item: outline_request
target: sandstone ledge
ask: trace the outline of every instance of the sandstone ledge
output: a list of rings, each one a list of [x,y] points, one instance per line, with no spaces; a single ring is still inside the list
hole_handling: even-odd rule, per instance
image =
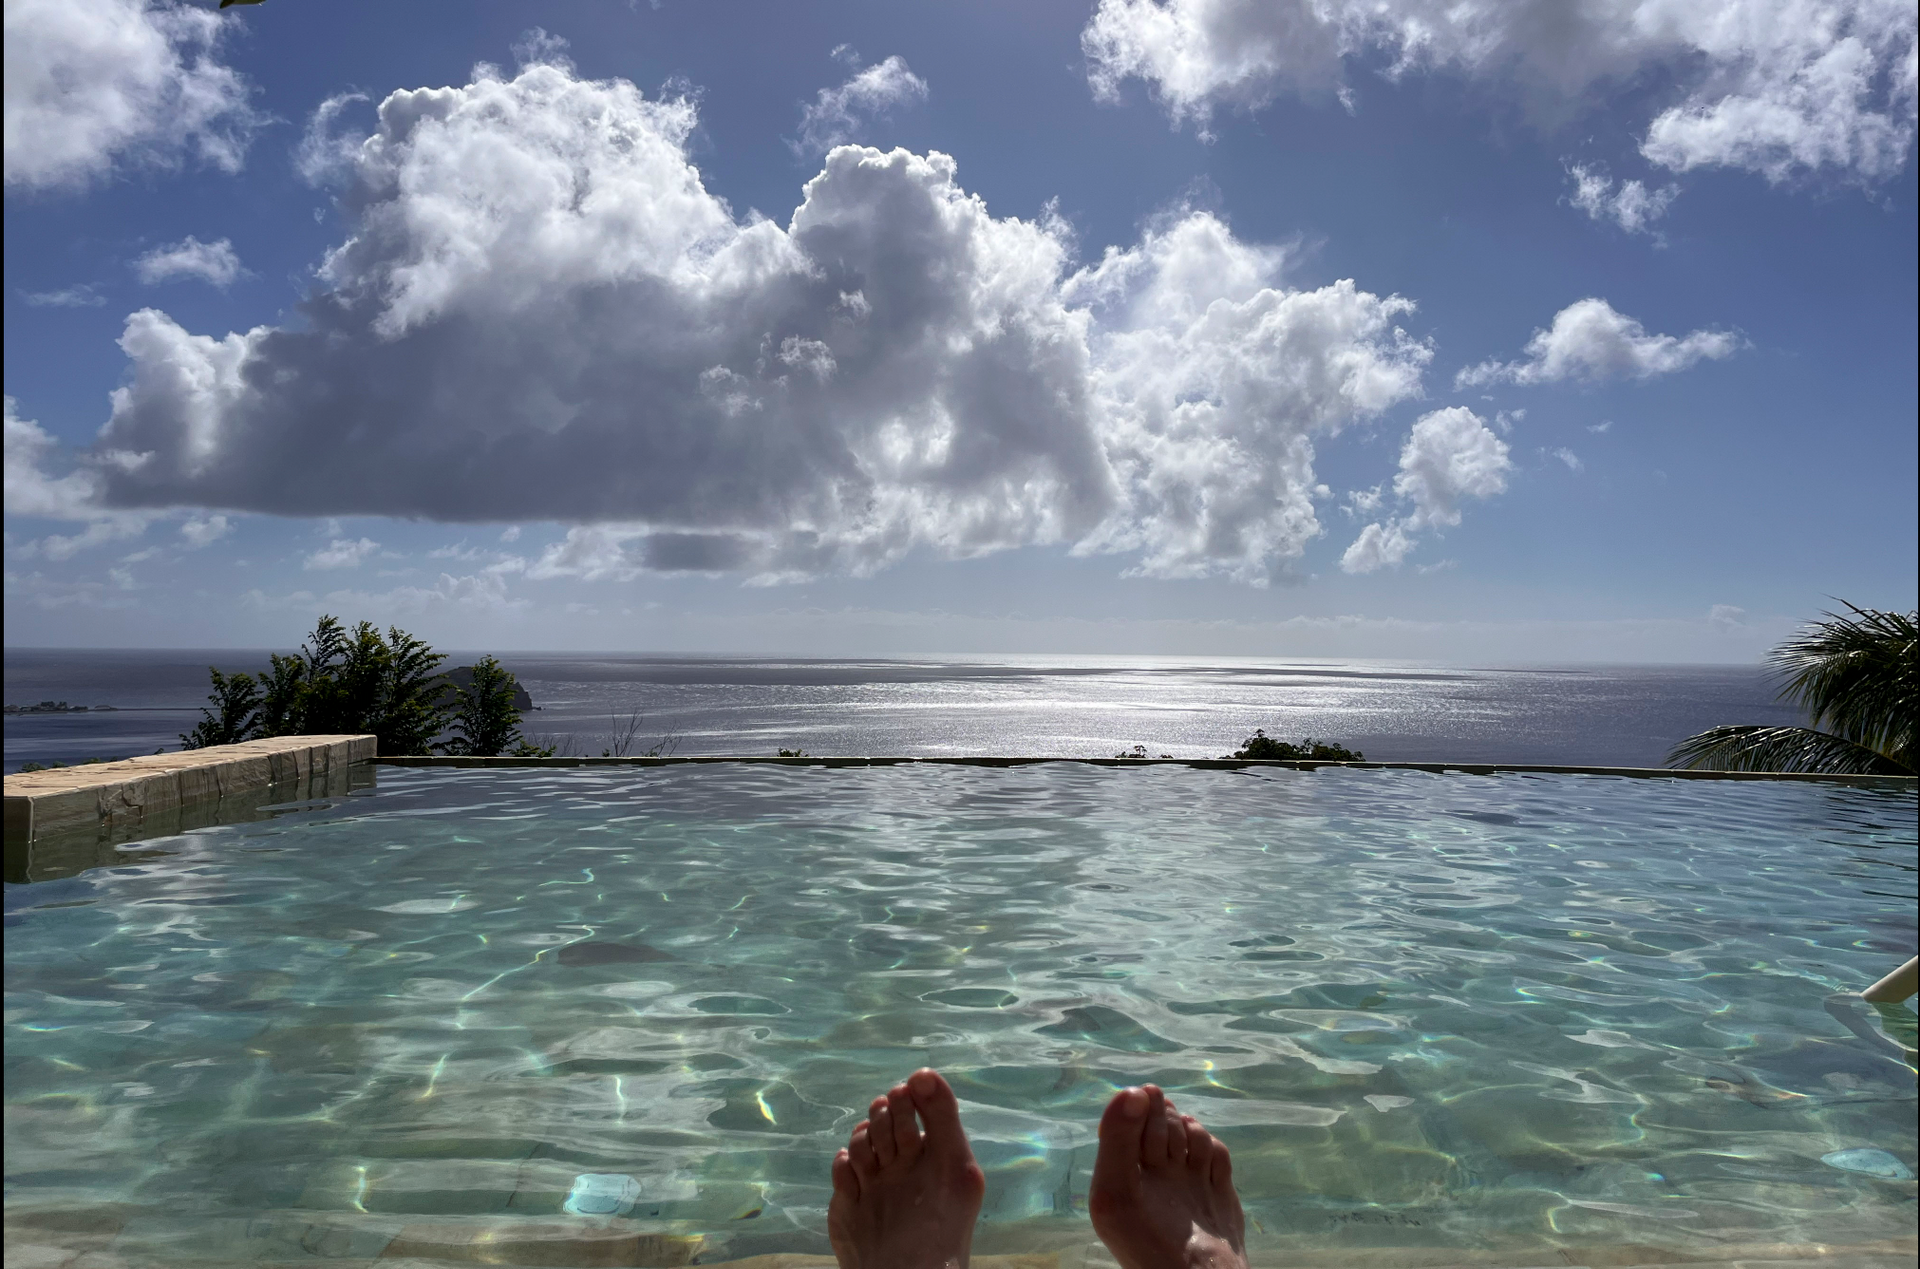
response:
[[[5,842],[11,846],[60,835],[95,831],[119,836],[193,805],[238,798],[273,785],[306,781],[339,773],[355,763],[370,763],[376,756],[376,738],[371,735],[315,735],[284,737],[5,776]]]

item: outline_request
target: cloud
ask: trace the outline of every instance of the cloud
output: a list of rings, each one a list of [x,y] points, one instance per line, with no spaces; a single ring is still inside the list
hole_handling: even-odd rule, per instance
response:
[[[328,570],[357,567],[379,549],[379,543],[363,537],[357,540],[345,539],[335,539],[326,547],[312,553],[303,561],[303,568],[310,570]]]
[[[377,514],[460,522],[561,521],[573,531],[535,566],[549,575],[620,576],[639,570],[737,572],[763,580],[880,569],[916,547],[960,558],[1035,543],[1138,555],[1133,571],[1150,576],[1224,575],[1259,584],[1286,567],[1321,530],[1312,510],[1314,441],[1416,395],[1432,348],[1397,325],[1413,304],[1341,283],[1305,291],[1283,285],[1283,252],[1243,242],[1207,212],[1169,212],[1133,246],[1076,271],[1058,223],[995,217],[959,184],[951,157],[845,147],[831,151],[786,224],[732,214],[686,157],[694,105],[541,63],[505,79],[483,68],[467,86],[394,92],[378,106],[379,128],[356,147],[346,192],[350,237],[327,256],[298,323],[214,337],[192,333],[153,308],[130,314],[121,341],[132,370],[90,459],[113,504],[315,515]]]
[[[1569,470],[1577,473],[1583,470],[1584,464],[1577,454],[1564,446],[1551,451],[1552,455],[1563,463]]]
[[[84,465],[60,477],[50,474],[46,466],[62,457],[58,442],[34,421],[20,418],[15,397],[4,397],[4,512],[7,517],[28,517],[84,523],[86,527],[77,534],[47,536],[15,547],[9,533],[8,552],[20,556],[65,560],[82,551],[142,534],[155,513],[111,510],[99,504],[100,486],[96,469]]]
[[[313,111],[294,154],[295,170],[309,185],[319,186],[350,176],[358,144],[352,137],[336,135],[334,128],[348,105],[369,101],[365,93],[346,91],[327,97]]]
[[[1428,413],[1415,422],[1402,449],[1393,488],[1396,497],[1411,509],[1402,516],[1368,524],[1343,555],[1340,567],[1350,573],[1363,573],[1401,563],[1415,544],[1413,532],[1458,525],[1462,517],[1460,506],[1465,499],[1486,499],[1504,491],[1512,465],[1508,446],[1486,426],[1485,421],[1465,407],[1449,407]]]
[[[191,235],[177,243],[155,248],[136,259],[134,267],[140,282],[152,285],[179,278],[198,278],[221,290],[230,286],[244,271],[229,239],[223,238],[211,243],[202,243]]]
[[[106,301],[91,285],[81,284],[54,291],[33,293],[23,291],[19,294],[27,305],[35,307],[57,307],[70,308],[103,306]]]
[[[1710,626],[1717,630],[1728,632],[1743,631],[1746,627],[1747,610],[1739,607],[1725,604],[1713,604],[1709,610],[1707,619]]]
[[[1734,166],[1780,181],[1797,173],[1830,169],[1861,180],[1879,180],[1903,169],[1913,142],[1916,104],[1915,11],[1909,0],[1706,0],[1668,5],[1592,0],[1539,0],[1511,3],[1445,3],[1440,0],[1103,0],[1081,35],[1093,90],[1110,99],[1128,77],[1146,80],[1175,120],[1203,125],[1218,106],[1259,107],[1280,94],[1333,95],[1344,89],[1348,61],[1386,63],[1387,78],[1433,70],[1504,82],[1525,93],[1569,104],[1633,92],[1657,77],[1672,82],[1667,104],[1648,123],[1639,148],[1649,160],[1678,172],[1705,165]]]
[[[1384,494],[1381,486],[1377,485],[1369,489],[1350,491],[1347,496],[1347,504],[1344,510],[1349,516],[1360,515],[1372,515],[1380,509],[1384,501]]]
[[[34,421],[20,418],[15,397],[4,396],[4,508],[6,516],[28,516],[67,520],[86,520],[100,514],[97,503],[98,485],[93,471],[83,468],[61,477],[50,476],[42,467],[59,450],[58,442]]]
[[[232,532],[233,526],[227,516],[218,514],[209,516],[192,516],[180,525],[180,533],[191,548],[198,549],[207,546]]]
[[[1492,383],[1539,384],[1567,379],[1646,378],[1687,369],[1705,359],[1723,359],[1742,347],[1745,341],[1732,332],[1697,330],[1681,339],[1666,334],[1648,335],[1639,322],[1616,311],[1602,298],[1584,298],[1556,313],[1550,330],[1537,330],[1526,346],[1527,361],[1503,363],[1492,360],[1461,370],[1456,377],[1457,388]]]
[[[1651,190],[1640,180],[1625,180],[1616,187],[1605,169],[1597,165],[1568,164],[1567,171],[1576,188],[1567,201],[1593,219],[1611,221],[1628,233],[1653,233],[1652,224],[1663,216],[1679,193],[1678,187],[1671,185],[1657,191]]]
[[[460,577],[443,573],[433,586],[403,586],[384,591],[341,589],[318,596],[307,590],[272,596],[259,589],[249,591],[242,601],[250,607],[271,611],[348,612],[368,615],[375,623],[451,609],[469,613],[496,612],[529,608],[529,600],[510,598],[504,577],[494,571]]]
[[[78,5],[63,0],[8,0],[5,9],[4,177],[6,185],[32,189],[78,186],[108,174],[117,165],[173,165],[186,153],[225,171],[238,171],[260,117],[251,109],[246,81],[214,56],[226,25],[216,13],[178,3],[154,3],[150,0],[94,0]]]
[[[1369,523],[1341,557],[1341,568],[1348,573],[1361,574],[1400,564],[1415,545],[1414,539],[1407,534],[1402,524],[1396,520],[1389,520],[1384,523]]]
[[[1137,576],[1198,577],[1217,573],[1258,585],[1296,558],[1322,530],[1314,510],[1313,438],[1417,395],[1431,349],[1395,324],[1414,306],[1399,297],[1378,298],[1344,281],[1306,293],[1271,286],[1283,253],[1239,242],[1221,221],[1206,213],[1184,213],[1149,231],[1135,249],[1110,249],[1100,263],[1069,280],[1068,295],[1089,302],[1095,317],[1092,388],[1104,451],[1125,511],[1078,544],[1081,551],[1138,551]]]
[[[1470,409],[1456,406],[1430,412],[1415,422],[1401,451],[1399,471],[1394,478],[1394,493],[1413,504],[1414,512],[1406,521],[1411,528],[1460,524],[1459,503],[1465,498],[1484,499],[1505,491],[1507,474],[1512,468],[1508,447]]]
[[[895,54],[874,65],[858,71],[840,86],[820,90],[815,101],[802,107],[799,149],[805,154],[821,154],[854,138],[865,120],[882,115],[895,106],[927,100],[929,90],[926,81],[913,73],[904,59]],[[847,45],[836,47],[836,56]]]

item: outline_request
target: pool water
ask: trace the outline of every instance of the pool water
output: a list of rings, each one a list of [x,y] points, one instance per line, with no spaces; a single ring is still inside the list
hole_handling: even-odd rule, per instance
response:
[[[7,1215],[66,1229],[90,1210],[166,1264],[310,1254],[372,1256],[431,1230],[597,1221],[654,1235],[664,1260],[823,1250],[828,1161],[873,1095],[923,1063],[948,1074],[990,1184],[977,1251],[1086,1239],[1085,1198],[1099,1110],[1118,1086],[1156,1080],[1232,1147],[1254,1248],[1667,1246],[1866,1241],[1913,1232],[1915,1076],[1871,1006],[1846,999],[1915,951],[1916,803],[1911,793],[1814,785],[1344,771],[1109,769],[1060,764],[1016,769],[699,767],[492,771],[381,769],[377,787],[260,821],[122,847],[126,863],[6,889]]]

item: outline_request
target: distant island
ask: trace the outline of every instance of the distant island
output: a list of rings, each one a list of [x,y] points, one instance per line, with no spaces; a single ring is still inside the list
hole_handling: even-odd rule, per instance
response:
[[[70,705],[64,701],[44,701],[33,704],[24,705],[6,704],[4,710],[5,715],[28,714],[45,714],[91,712],[115,712],[118,707],[107,705],[96,706]]]

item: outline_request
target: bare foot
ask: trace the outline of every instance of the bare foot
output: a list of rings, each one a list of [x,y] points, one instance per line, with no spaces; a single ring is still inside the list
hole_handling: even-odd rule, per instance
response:
[[[841,1269],[966,1269],[972,1231],[984,1197],[985,1181],[961,1127],[957,1099],[947,1082],[936,1072],[924,1068],[871,1104],[869,1118],[854,1126],[849,1145],[837,1153],[832,1165],[833,1193],[828,1212],[828,1236]],[[915,1124],[916,1111],[926,1131]]]
[[[1180,1115],[1158,1087],[1150,1084],[1117,1092],[1103,1115],[1089,1201],[1094,1230],[1124,1269],[1246,1269],[1243,1212],[1232,1183],[1229,1150],[1190,1116]]]

